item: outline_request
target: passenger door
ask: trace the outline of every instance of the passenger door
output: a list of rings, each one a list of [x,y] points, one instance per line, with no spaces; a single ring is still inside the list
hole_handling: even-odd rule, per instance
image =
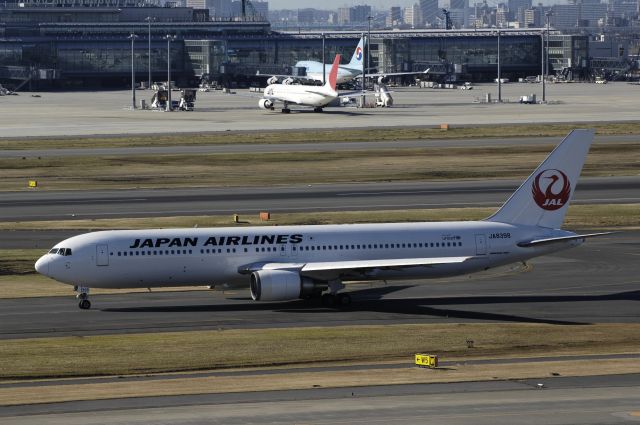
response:
[[[108,266],[109,264],[109,258],[108,245],[104,244],[99,244],[97,245],[96,246],[96,265],[99,266]]]

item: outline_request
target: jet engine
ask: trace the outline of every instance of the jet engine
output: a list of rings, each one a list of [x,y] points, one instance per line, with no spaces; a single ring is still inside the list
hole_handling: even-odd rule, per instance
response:
[[[251,273],[250,291],[252,299],[256,301],[285,301],[297,299],[320,294],[327,289],[327,284],[303,277],[296,271],[284,270],[262,270]]]
[[[271,100],[267,99],[260,99],[258,104],[261,109],[269,110],[273,110],[274,106],[273,102]]]
[[[385,84],[389,82],[389,78],[386,76],[382,75],[377,78],[377,83],[380,84]]]
[[[282,83],[282,84],[286,85],[290,85],[295,83],[295,79],[289,77],[285,79],[284,79]]]
[[[277,76],[273,76],[268,79],[267,80],[267,84],[269,85],[278,83],[278,78]]]

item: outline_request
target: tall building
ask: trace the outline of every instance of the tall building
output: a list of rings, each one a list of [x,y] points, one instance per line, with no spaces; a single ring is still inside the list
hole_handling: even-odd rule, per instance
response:
[[[343,7],[338,9],[338,23],[341,25],[353,23],[362,23],[367,22],[369,17],[372,16],[371,6],[367,5],[359,5],[351,7]]]
[[[539,28],[545,25],[546,23],[544,19],[544,11],[542,7],[532,7],[524,11],[524,28]]]
[[[367,5],[359,5],[351,7],[351,21],[360,23],[367,22],[369,17],[372,16],[371,6]]]
[[[552,25],[557,28],[592,27],[598,26],[599,20],[606,20],[608,9],[608,5],[594,1],[593,3],[587,3],[588,0],[582,1],[578,0],[576,4],[562,5],[554,4],[551,8],[553,14],[551,18]]]
[[[343,25],[351,23],[351,8],[347,7],[342,7],[338,9],[338,23],[339,25]]]
[[[440,14],[440,9],[438,5],[438,0],[420,0],[420,9],[422,17],[422,22],[426,25],[433,25],[436,21],[436,17]]]
[[[496,12],[496,21],[495,23],[498,28],[504,28],[508,26],[509,18],[509,11],[507,5],[503,3],[499,3],[497,7]]]
[[[518,22],[522,25],[524,22],[524,14],[525,10],[532,8],[532,0],[508,0],[508,3],[507,3],[511,19]]]
[[[469,14],[469,0],[450,0],[450,5],[449,9],[450,17],[452,23],[455,28],[464,28],[468,26]]]
[[[468,4],[469,4],[468,0],[450,0],[449,7],[451,9],[461,9],[468,8]]]
[[[422,22],[421,18],[422,18],[419,4],[415,3],[414,5],[406,7],[404,10],[404,23],[412,28],[418,28],[422,26]]]
[[[185,5],[186,3],[186,7],[190,7],[196,9],[209,9],[210,7],[211,1],[209,0],[186,0]]]
[[[391,7],[386,19],[386,26],[389,27],[395,27],[399,26],[402,22],[402,11],[401,7],[397,6],[392,6],[394,7]]]

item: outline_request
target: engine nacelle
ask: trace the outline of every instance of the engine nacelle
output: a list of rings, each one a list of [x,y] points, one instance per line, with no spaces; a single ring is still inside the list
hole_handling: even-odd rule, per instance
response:
[[[282,83],[282,84],[286,85],[290,85],[295,83],[295,79],[290,77],[289,77],[285,79],[284,79]]]
[[[272,110],[274,105],[272,101],[268,99],[260,99],[258,104],[261,109],[270,110]]]
[[[293,300],[320,293],[327,288],[326,283],[316,282],[308,278],[301,277],[299,273],[295,271],[283,270],[260,270],[252,273],[250,286],[251,296],[254,301],[284,301]]]
[[[273,76],[268,79],[267,80],[267,84],[269,85],[278,83],[278,78],[277,76]]]
[[[389,78],[386,76],[379,76],[377,80],[377,83],[380,84],[385,84],[389,82]]]

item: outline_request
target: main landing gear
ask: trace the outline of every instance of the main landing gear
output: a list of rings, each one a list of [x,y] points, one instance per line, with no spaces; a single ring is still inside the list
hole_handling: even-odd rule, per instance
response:
[[[91,288],[80,286],[74,286],[74,289],[77,293],[76,297],[79,301],[78,305],[80,309],[87,310],[91,308],[91,303],[89,299],[88,300],[88,296],[90,289]]]
[[[319,113],[323,112],[323,108],[321,107],[314,107],[313,111],[317,113]]]
[[[346,293],[332,294],[327,293],[322,295],[321,300],[322,305],[326,307],[345,307],[351,305],[352,300],[350,295]]]
[[[283,113],[288,113],[286,114],[290,113],[290,109],[289,109],[287,101],[286,103],[285,101],[283,107],[281,111]]]
[[[338,293],[338,291],[345,288],[345,285],[340,281],[333,281],[328,283],[329,292],[322,295],[321,298],[322,305],[328,307],[345,307],[350,305],[352,301],[351,296],[347,293]]]

